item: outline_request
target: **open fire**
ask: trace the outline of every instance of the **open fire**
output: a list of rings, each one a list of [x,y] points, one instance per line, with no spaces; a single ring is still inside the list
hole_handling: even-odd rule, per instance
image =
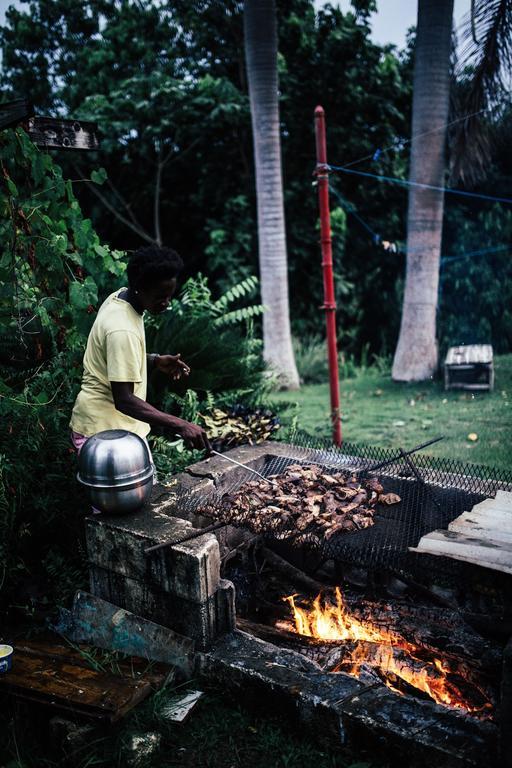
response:
[[[470,675],[457,664],[455,670],[449,660],[436,657],[431,651],[409,642],[395,632],[378,627],[353,615],[344,603],[340,588],[335,589],[335,602],[323,600],[320,593],[309,608],[301,608],[296,603],[296,594],[283,599],[288,602],[293,615],[293,621],[279,621],[276,627],[325,642],[336,643],[343,641],[346,650],[333,672],[343,671],[358,678],[368,667],[375,671],[387,686],[398,693],[403,694],[409,686],[426,694],[436,702],[482,717],[490,717],[493,708],[484,690],[473,680],[467,679]]]

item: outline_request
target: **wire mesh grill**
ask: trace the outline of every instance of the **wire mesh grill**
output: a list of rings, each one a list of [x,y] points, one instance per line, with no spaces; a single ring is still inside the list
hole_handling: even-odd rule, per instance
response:
[[[402,502],[393,506],[376,505],[373,526],[361,530],[337,533],[327,540],[307,531],[298,531],[292,524],[275,521],[263,529],[252,529],[268,538],[288,542],[295,547],[307,547],[319,551],[323,559],[347,562],[367,567],[382,567],[405,573],[414,572],[418,556],[424,568],[428,557],[408,552],[408,547],[417,545],[423,535],[438,528],[446,528],[451,521],[483,499],[494,496],[498,489],[512,490],[512,472],[419,454],[409,457],[397,455],[397,451],[369,446],[345,444],[340,448],[300,433],[293,433],[290,443],[274,443],[278,450],[269,452],[256,468],[264,477],[279,476],[292,464],[316,464],[329,473],[339,472],[354,474],[359,481],[367,477],[378,477],[386,492],[398,493]],[[242,514],[234,520],[229,506],[230,497],[255,475],[241,469],[238,473],[228,473],[220,480],[214,493],[183,500],[189,510],[230,524],[251,528],[251,518]],[[444,558],[435,558],[437,568],[444,566],[451,567]],[[390,461],[386,467],[372,472],[372,466]]]

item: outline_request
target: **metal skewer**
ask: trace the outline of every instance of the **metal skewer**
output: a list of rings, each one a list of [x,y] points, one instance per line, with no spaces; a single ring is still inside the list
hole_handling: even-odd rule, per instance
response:
[[[226,455],[211,449],[210,453],[220,457],[246,470],[251,472],[259,477],[272,486],[276,486],[276,482],[266,477],[257,471],[251,468],[246,465],[239,462]]]

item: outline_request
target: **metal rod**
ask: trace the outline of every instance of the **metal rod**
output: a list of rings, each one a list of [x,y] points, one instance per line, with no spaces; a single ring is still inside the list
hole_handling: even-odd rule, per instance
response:
[[[275,485],[275,481],[273,481],[263,475],[257,471],[251,468],[246,465],[239,462],[226,455],[211,449],[210,453],[220,457],[242,468],[255,474],[266,482],[273,486]]]
[[[148,556],[150,554],[156,551],[172,546],[184,543],[216,530],[227,525],[225,522],[219,522],[221,523],[216,523],[199,530],[196,530],[192,533],[173,541],[168,541],[149,547],[144,550],[144,555]]]
[[[327,346],[328,352],[331,413],[334,445],[340,446],[342,442],[338,361],[336,334],[336,305],[334,287],[329,200],[329,169],[327,163],[325,123],[325,113],[323,107],[317,106],[315,110],[316,166],[315,172],[318,182],[318,192],[320,215],[320,226],[324,295],[324,305],[320,308],[326,311]]]
[[[434,438],[407,451],[400,450],[400,452],[392,458],[367,468],[365,472],[373,472],[390,465],[402,458],[409,456],[423,449],[444,439],[444,435],[439,437]]]
[[[410,457],[405,453],[401,447],[399,447],[400,452],[402,457],[406,462],[416,479],[423,487],[437,508],[441,510],[440,505],[436,499],[431,489],[425,482],[421,474]]]

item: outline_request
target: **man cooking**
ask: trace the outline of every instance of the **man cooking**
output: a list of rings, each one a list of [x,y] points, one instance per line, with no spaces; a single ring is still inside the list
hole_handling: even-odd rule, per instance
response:
[[[191,370],[178,354],[146,354],[143,314],[146,310],[152,314],[160,314],[166,310],[176,290],[177,277],[183,267],[182,259],[174,250],[164,247],[151,246],[140,248],[132,254],[127,267],[128,286],[113,293],[102,304],[89,334],[83,362],[83,375],[81,389],[75,402],[71,418],[72,441],[79,452],[87,439],[98,432],[110,429],[123,429],[135,433],[145,440],[152,426],[160,426],[183,438],[189,447],[210,450],[206,432],[199,426],[158,410],[146,402],[147,371],[155,368],[175,380],[188,375]]]

